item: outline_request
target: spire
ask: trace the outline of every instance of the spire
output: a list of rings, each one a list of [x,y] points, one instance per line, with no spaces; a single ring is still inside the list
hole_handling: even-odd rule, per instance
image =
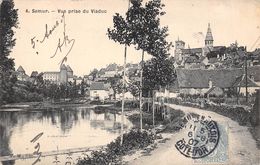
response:
[[[208,27],[206,36],[205,41],[214,41],[213,38],[211,30],[210,23],[208,23]]]

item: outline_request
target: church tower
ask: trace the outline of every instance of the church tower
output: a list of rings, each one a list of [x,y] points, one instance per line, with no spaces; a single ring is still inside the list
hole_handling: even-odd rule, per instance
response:
[[[62,84],[66,84],[68,80],[67,70],[67,66],[66,68],[65,64],[62,64],[60,67],[60,83]]]
[[[214,42],[211,29],[210,24],[209,22],[207,32],[205,40],[205,47],[207,47],[211,49],[213,48],[213,40]]]
[[[175,48],[174,53],[175,55],[174,56],[177,61],[181,61],[182,59],[182,49],[186,48],[185,47],[185,42],[181,40],[179,40],[179,36],[177,41],[175,41]]]

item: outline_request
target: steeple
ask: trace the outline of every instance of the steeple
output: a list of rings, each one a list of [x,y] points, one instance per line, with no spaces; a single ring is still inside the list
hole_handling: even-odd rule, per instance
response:
[[[205,41],[205,46],[208,47],[213,47],[213,40],[214,42],[211,29],[210,24],[211,23],[208,23],[208,27],[206,36]]]

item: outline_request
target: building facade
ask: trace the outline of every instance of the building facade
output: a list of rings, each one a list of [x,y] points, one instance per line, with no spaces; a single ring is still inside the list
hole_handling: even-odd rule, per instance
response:
[[[44,72],[43,75],[43,80],[46,81],[50,82],[51,83],[60,84],[64,84],[68,83],[68,82],[73,80],[73,71],[69,65],[65,66],[67,65],[64,64],[60,66],[60,71],[58,72]]]
[[[114,94],[112,93],[111,92],[110,87],[105,84],[102,82],[93,82],[90,86],[89,95],[90,93],[90,99],[93,100],[97,99],[100,100],[104,101],[105,99],[109,99]]]

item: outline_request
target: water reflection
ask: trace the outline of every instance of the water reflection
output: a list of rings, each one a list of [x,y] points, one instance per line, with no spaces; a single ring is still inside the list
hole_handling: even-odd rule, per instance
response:
[[[40,140],[42,152],[49,151],[73,148],[88,147],[107,144],[119,135],[121,118],[118,114],[105,111],[100,112],[96,112],[93,110],[85,108],[64,108],[60,109],[48,109],[41,111],[30,110],[26,111],[0,111],[0,156],[5,156],[13,154],[19,154],[32,153],[34,150],[33,146],[29,141],[40,132],[44,132],[44,134]],[[8,162],[2,162],[2,164],[15,164],[15,161],[10,161]],[[129,121],[125,120],[127,122],[126,126],[130,127],[131,125]]]

